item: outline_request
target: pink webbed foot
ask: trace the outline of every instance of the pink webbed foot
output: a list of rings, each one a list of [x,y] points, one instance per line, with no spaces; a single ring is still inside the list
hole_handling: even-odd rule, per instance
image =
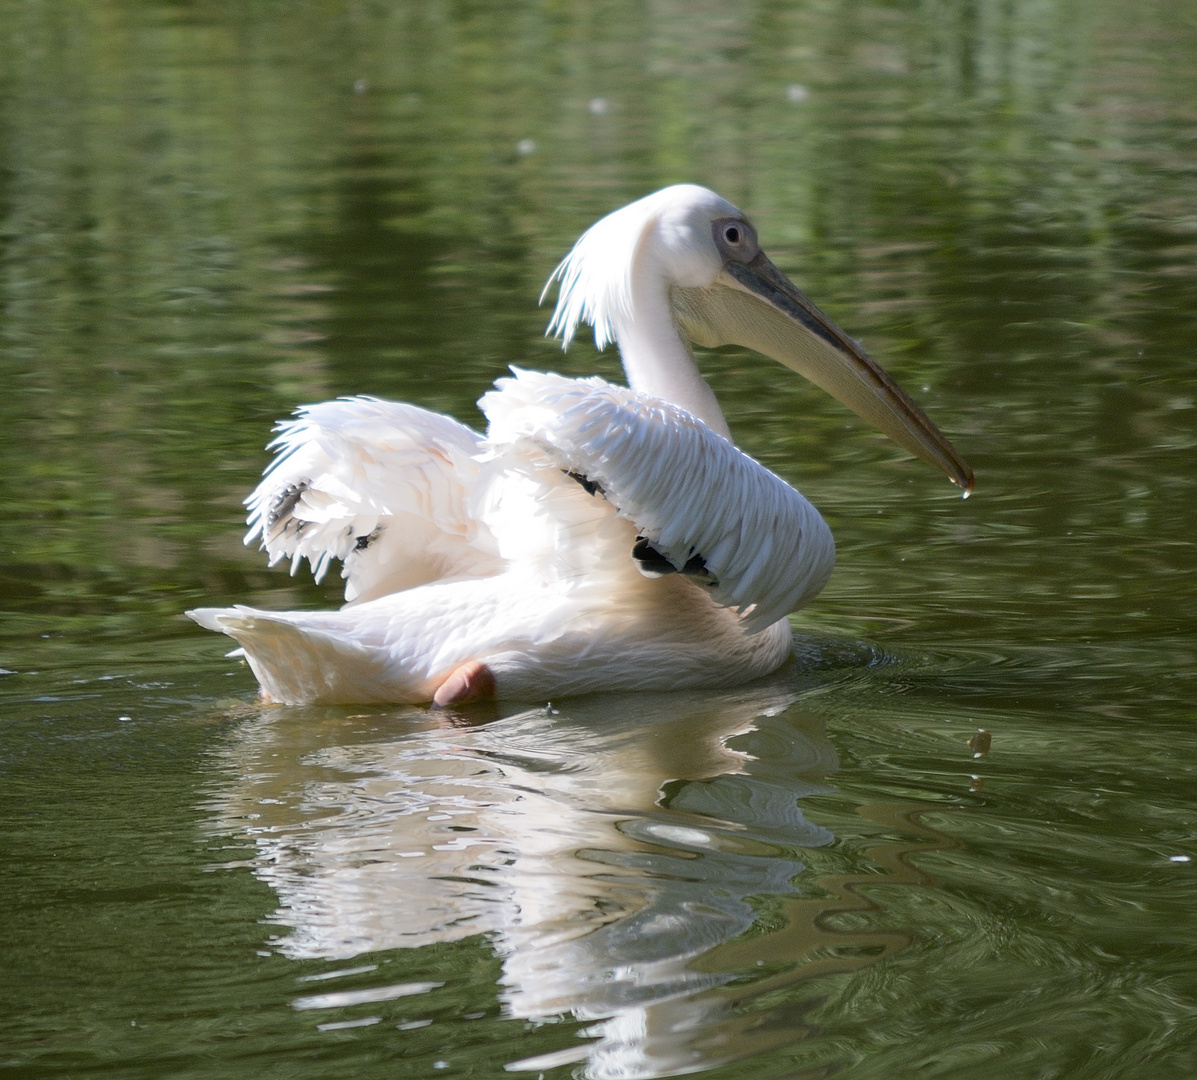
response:
[[[496,685],[494,675],[486,665],[480,661],[469,661],[457,667],[439,687],[433,696],[433,704],[438,707],[443,707],[467,703],[482,698],[492,697],[495,693]]]

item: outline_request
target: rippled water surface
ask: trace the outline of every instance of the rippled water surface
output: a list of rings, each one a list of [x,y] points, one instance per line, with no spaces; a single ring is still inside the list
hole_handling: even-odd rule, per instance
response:
[[[1197,4],[1181,1],[597,4],[0,2],[0,868],[0,1070],[21,1077],[656,1076],[704,1070],[717,1077],[1170,1078],[1197,1075],[1197,595],[1193,505],[1197,486]],[[179,612],[200,602],[331,607],[339,590],[288,576],[242,545],[242,497],[256,482],[271,424],[298,404],[353,392],[396,397],[479,422],[473,402],[508,363],[616,377],[615,356],[544,341],[538,289],[579,231],[607,210],[681,179],[710,185],[751,213],[772,257],[902,380],[977,469],[970,501],[780,366],[733,350],[701,357],[741,445],[810,496],[836,532],[840,564],[825,594],[795,620],[796,660],[764,684],[720,693],[591,698],[466,709],[261,707],[247,670]]]

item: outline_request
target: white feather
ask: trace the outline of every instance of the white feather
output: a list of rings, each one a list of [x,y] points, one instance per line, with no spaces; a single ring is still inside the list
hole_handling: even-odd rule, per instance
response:
[[[300,408],[295,419],[281,422],[271,446],[277,454],[257,489],[247,498],[249,531],[245,543],[259,538],[273,565],[290,556],[292,574],[306,557],[318,582],[333,560],[343,560],[347,602],[362,601],[446,577],[495,573],[501,568],[490,536],[465,506],[478,474],[479,435],[455,420],[414,406],[357,396]]]
[[[794,489],[681,409],[596,378],[577,380],[515,369],[515,379],[504,379],[479,403],[490,422],[487,444],[498,454],[525,441],[543,450],[550,462],[598,484],[621,517],[628,519],[679,570],[697,555],[717,582],[710,590],[713,600],[745,616],[745,631],[755,633],[811,600],[824,586],[834,566],[834,540],[818,512]]]

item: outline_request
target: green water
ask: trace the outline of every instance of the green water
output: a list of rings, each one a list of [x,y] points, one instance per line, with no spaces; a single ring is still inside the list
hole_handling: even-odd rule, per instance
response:
[[[1197,493],[1197,4],[1063,0],[729,3],[0,3],[0,929],[0,1071],[20,1077],[351,1077],[654,1076],[701,1069],[718,1078],[1171,1078],[1197,1075],[1197,658],[1193,496]],[[765,684],[725,693],[582,699],[478,711],[460,728],[424,709],[267,709],[227,645],[179,616],[196,603],[332,607],[339,591],[271,570],[239,539],[271,424],[298,404],[348,393],[379,393],[479,421],[473,402],[508,363],[616,377],[615,357],[544,341],[539,287],[580,230],[607,210],[681,179],[710,185],[753,215],[768,253],[909,388],[977,470],[970,501],[781,367],[731,350],[701,358],[742,446],[805,491],[836,533],[840,564],[824,595],[795,621],[797,660]],[[980,727],[992,737],[982,757],[968,743]]]

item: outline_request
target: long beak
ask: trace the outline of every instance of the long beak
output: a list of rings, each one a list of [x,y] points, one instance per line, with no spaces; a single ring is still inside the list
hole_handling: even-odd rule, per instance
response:
[[[920,408],[884,370],[805,296],[762,252],[746,264],[728,261],[711,289],[675,289],[674,302],[681,327],[694,342],[707,347],[736,344],[770,356],[810,380],[904,448],[942,471],[968,496],[975,480],[971,469]]]

